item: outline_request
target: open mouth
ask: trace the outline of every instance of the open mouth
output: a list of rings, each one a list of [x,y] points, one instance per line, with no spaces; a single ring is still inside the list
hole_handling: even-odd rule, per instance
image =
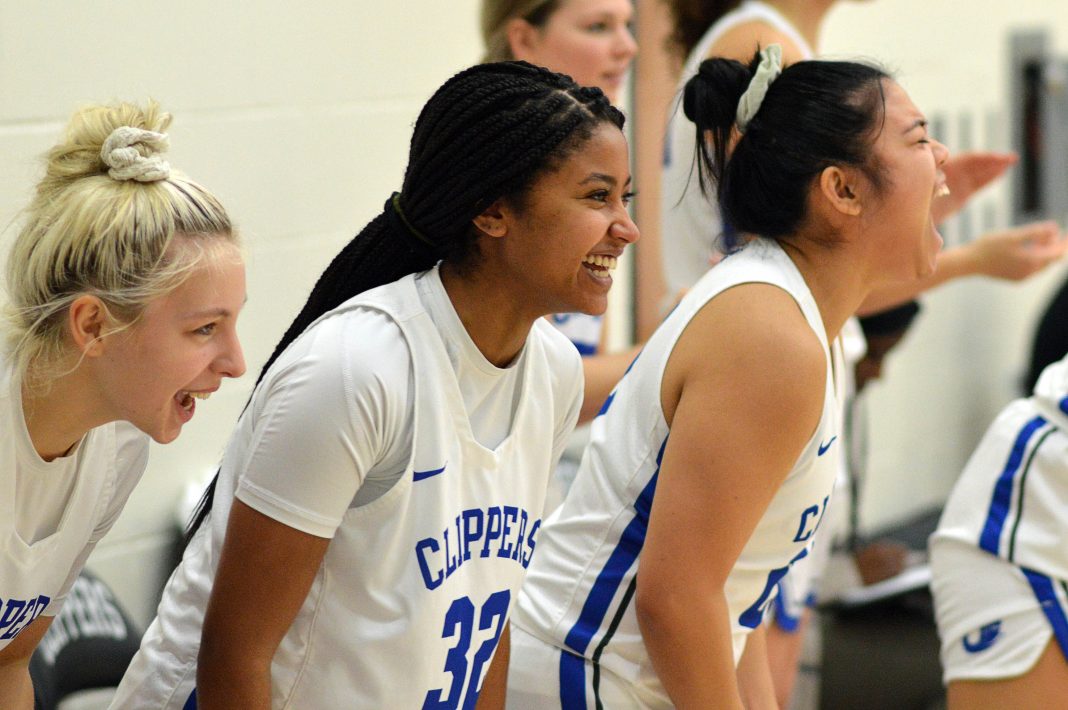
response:
[[[583,259],[583,266],[598,276],[608,276],[616,268],[618,261],[617,257],[604,255],[590,255]]]
[[[180,391],[174,397],[180,408],[187,412],[192,412],[195,406],[195,399],[205,400],[209,398],[211,394],[210,392],[202,392]]]

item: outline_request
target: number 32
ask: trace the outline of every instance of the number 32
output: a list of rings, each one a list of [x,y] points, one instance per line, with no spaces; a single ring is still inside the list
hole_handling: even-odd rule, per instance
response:
[[[479,630],[487,630],[495,627],[493,636],[482,643],[475,653],[468,674],[468,658],[476,613],[475,606],[467,595],[456,599],[446,612],[442,638],[458,637],[456,643],[447,653],[444,670],[452,675],[452,681],[446,698],[442,699],[443,689],[429,690],[423,704],[423,710],[472,710],[475,706],[483,667],[492,656],[503,629],[510,601],[510,590],[502,590],[491,595],[483,605],[479,617]]]

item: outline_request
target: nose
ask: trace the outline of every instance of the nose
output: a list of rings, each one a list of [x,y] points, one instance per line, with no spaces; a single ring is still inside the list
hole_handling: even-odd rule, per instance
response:
[[[616,50],[618,55],[629,59],[635,56],[638,50],[638,46],[629,25],[625,24],[621,26],[616,44]]]
[[[219,375],[225,377],[238,378],[246,372],[246,364],[244,359],[243,350],[237,336],[236,331],[233,331],[215,362],[214,368]]]
[[[932,139],[932,147],[936,160],[936,164],[941,167],[948,160],[949,154],[948,148],[937,140]]]
[[[638,228],[625,208],[623,208],[620,217],[610,227],[609,233],[612,237],[620,240],[628,244],[636,242],[640,237],[640,233]]]

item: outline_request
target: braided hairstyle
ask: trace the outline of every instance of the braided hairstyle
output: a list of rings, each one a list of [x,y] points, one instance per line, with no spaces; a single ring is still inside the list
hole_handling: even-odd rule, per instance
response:
[[[771,84],[756,114],[740,137],[736,124],[736,111],[742,94],[746,91],[760,61],[759,51],[747,66],[735,60],[720,58],[705,60],[684,88],[683,107],[686,117],[694,123],[698,147],[695,157],[702,191],[708,196],[711,182],[716,185],[720,209],[726,223],[741,232],[779,238],[795,232],[806,218],[807,196],[812,182],[826,168],[836,164],[860,169],[877,192],[883,190],[886,180],[872,147],[886,117],[883,81],[891,77],[882,69],[867,64],[843,61],[803,61],[786,67]]]
[[[382,211],[342,249],[320,277],[302,310],[286,331],[257,378],[257,385],[280,354],[315,320],[359,293],[430,268],[440,260],[468,267],[478,261],[478,231],[472,221],[495,201],[505,199],[521,210],[528,190],[541,175],[550,172],[583,146],[601,124],[608,123],[622,129],[625,117],[594,87],[580,87],[567,76],[520,61],[476,65],[453,76],[431,97],[416,120],[402,190],[387,201]],[[211,509],[216,478],[207,489],[187,534],[188,541]]]

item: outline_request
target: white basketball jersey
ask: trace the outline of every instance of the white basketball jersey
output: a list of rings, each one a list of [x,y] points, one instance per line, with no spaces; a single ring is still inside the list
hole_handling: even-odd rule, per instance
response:
[[[766,23],[791,38],[807,59],[813,56],[812,50],[794,27],[773,7],[757,0],[748,0],[710,27],[689,55],[680,76],[677,101],[673,102],[667,125],[663,157],[661,211],[661,227],[664,270],[669,295],[691,286],[708,270],[710,257],[719,253],[715,242],[722,234],[723,226],[714,192],[707,198],[701,191],[694,159],[696,150],[695,125],[684,115],[681,104],[681,93],[686,81],[696,74],[700,63],[706,59],[711,46],[728,31],[741,24],[756,21]]]
[[[932,538],[932,546],[951,541],[976,547],[1017,565],[1060,580],[1068,580],[1068,409],[1068,357],[1044,369],[1031,397],[1014,401],[1003,410],[988,429],[951,492],[938,528]]]
[[[599,668],[605,668],[638,688],[643,697],[661,697],[665,706],[671,706],[644,648],[633,605],[637,571],[657,482],[659,466],[669,433],[659,402],[663,373],[674,346],[691,319],[712,297],[735,285],[754,282],[773,284],[792,295],[828,356],[825,399],[818,427],[768,507],[732,569],[725,587],[736,663],[743,649],[746,635],[761,623],[778,583],[794,561],[805,557],[829,500],[837,468],[838,406],[834,373],[841,372],[840,346],[829,350],[819,310],[797,268],[777,243],[759,238],[709,271],[693,288],[657,330],[606,403],[592,427],[591,442],[568,496],[542,529],[537,555],[522,589],[514,623],[540,639],[562,649],[559,680],[562,706],[578,709],[596,701]],[[593,663],[592,679],[585,674],[586,662]]]
[[[111,525],[143,471],[147,461],[148,437],[126,422],[113,422],[89,430],[69,455],[47,462],[37,456],[27,430],[21,402],[21,387],[7,362],[0,361],[0,481],[0,564],[0,650],[40,615],[55,615],[93,546]],[[42,506],[30,511],[15,509],[34,500],[23,494],[23,487],[32,486],[31,478],[69,477],[74,481],[62,500],[37,500]],[[17,511],[25,518],[50,515],[43,507],[58,515],[55,529],[40,539],[25,540],[16,528]]]
[[[398,325],[411,353],[414,388],[413,454],[401,479],[382,496],[365,505],[349,508],[330,545],[305,601],[273,657],[272,670],[272,708],[472,708],[535,547],[551,462],[556,421],[550,366],[544,338],[558,338],[547,322],[536,322],[525,344],[523,386],[510,433],[493,451],[480,445],[472,434],[459,385],[439,333],[420,300],[412,276],[357,296],[322,318],[344,318],[349,310],[372,308],[384,313]],[[115,707],[192,708],[201,624],[237,483],[235,476],[252,452],[227,450],[209,522],[198,531],[183,562],[170,581],[158,617],[121,688]],[[256,399],[242,418],[255,416]]]

